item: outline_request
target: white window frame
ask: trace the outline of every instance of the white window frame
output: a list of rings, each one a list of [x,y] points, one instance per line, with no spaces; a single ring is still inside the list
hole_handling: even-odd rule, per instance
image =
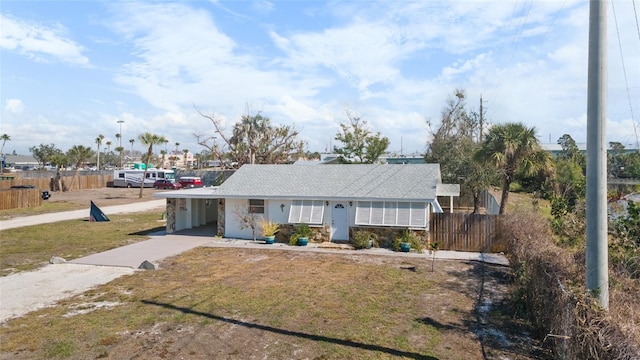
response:
[[[324,207],[325,202],[322,200],[293,200],[290,209],[288,222],[294,224],[301,224],[301,223],[317,225],[323,223]]]
[[[429,202],[408,202],[386,201],[358,201],[356,208],[355,224],[360,225],[383,226],[400,227],[427,228],[428,224]]]

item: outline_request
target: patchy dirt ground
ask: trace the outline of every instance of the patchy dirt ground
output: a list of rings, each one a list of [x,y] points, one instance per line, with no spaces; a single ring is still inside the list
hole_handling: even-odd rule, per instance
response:
[[[0,359],[63,358],[154,359],[447,359],[548,359],[527,335],[526,326],[514,320],[502,296],[509,269],[472,262],[438,261],[434,273],[424,260],[390,256],[323,254],[274,250],[201,248],[162,262],[160,269],[123,277],[87,293],[61,302],[56,308],[38,311],[9,322],[1,328]]]
[[[100,206],[122,205],[137,202],[153,200],[152,194],[156,192],[167,191],[165,190],[158,190],[151,188],[145,188],[143,191],[143,197],[139,198],[140,188],[112,188],[106,187],[104,188],[65,192],[53,192],[51,198],[46,201],[53,202],[64,202],[86,206],[92,201]]]

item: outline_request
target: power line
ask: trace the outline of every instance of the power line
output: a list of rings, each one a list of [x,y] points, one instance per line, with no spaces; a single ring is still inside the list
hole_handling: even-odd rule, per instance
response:
[[[630,93],[626,71],[624,56],[617,18],[615,8],[613,0],[611,3],[614,20],[617,36],[622,66],[624,80],[625,82],[625,88],[627,93],[630,111],[631,119],[633,125],[636,142],[636,149],[640,150],[640,142],[638,136],[638,132],[633,111],[633,106]],[[634,5],[634,13],[635,11],[635,3]],[[636,18],[636,26],[637,24],[637,16]]]
[[[636,27],[639,39],[640,41],[640,27],[638,19],[638,15],[636,10],[635,3],[636,2],[632,1],[632,5],[634,10],[635,19],[636,23]]]

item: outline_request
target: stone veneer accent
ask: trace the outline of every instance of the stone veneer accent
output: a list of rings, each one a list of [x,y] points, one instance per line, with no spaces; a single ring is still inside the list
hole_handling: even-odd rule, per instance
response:
[[[218,199],[217,202],[218,209],[217,230],[217,236],[223,237],[225,232],[225,200],[223,199]]]
[[[378,235],[378,246],[384,248],[393,248],[393,239],[402,235],[404,228],[378,227],[350,227],[349,232],[350,239],[352,239],[357,231],[367,231],[372,232]],[[331,227],[327,225],[320,227],[311,226],[312,235],[308,238],[310,242],[320,243],[330,241],[330,237]],[[276,241],[288,243],[291,235],[295,233],[296,226],[291,224],[281,224],[279,231],[276,235]],[[429,240],[429,232],[425,230],[412,230],[413,233],[417,235],[424,244],[427,244]]]
[[[166,227],[166,232],[170,234],[175,232],[176,212],[176,207],[177,199],[173,198],[167,198],[166,201],[166,212],[167,216]]]

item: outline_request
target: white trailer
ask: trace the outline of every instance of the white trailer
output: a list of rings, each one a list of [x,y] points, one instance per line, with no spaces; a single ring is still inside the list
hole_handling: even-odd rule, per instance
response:
[[[114,170],[113,183],[113,187],[126,187],[130,188],[135,187],[140,187],[145,170],[133,169],[126,169],[122,170]],[[155,180],[164,179],[175,181],[175,174],[173,170],[157,169],[148,169],[144,181],[144,187],[153,187]]]

